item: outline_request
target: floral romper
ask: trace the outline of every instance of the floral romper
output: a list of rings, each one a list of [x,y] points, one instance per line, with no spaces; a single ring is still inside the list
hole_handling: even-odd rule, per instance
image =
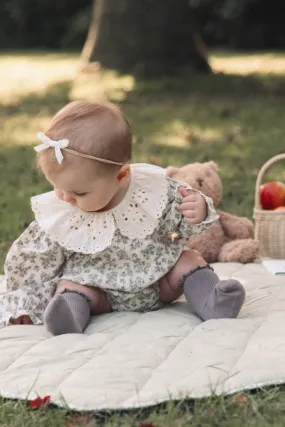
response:
[[[191,187],[168,178],[164,169],[146,164],[132,164],[131,169],[131,182],[128,190],[121,203],[109,211],[97,213],[84,212],[78,208],[58,199],[53,191],[32,198],[32,207],[36,219],[13,244],[7,256],[5,267],[6,293],[0,296],[0,325],[8,325],[10,319],[25,315],[29,315],[34,324],[42,324],[44,310],[54,294],[60,280],[65,279],[84,285],[96,286],[107,293],[113,311],[135,311],[142,312],[154,310],[160,307],[158,282],[177,262],[189,237],[204,231],[218,218],[211,199],[203,195],[207,203],[207,217],[202,223],[195,225],[188,223],[177,208],[182,200],[179,190],[181,186],[194,191]],[[170,239],[174,232],[179,239]]]

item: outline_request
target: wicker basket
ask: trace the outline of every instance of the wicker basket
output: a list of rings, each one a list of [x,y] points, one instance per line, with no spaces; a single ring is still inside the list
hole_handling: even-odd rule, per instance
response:
[[[255,239],[259,241],[260,249],[260,255],[263,257],[267,257],[279,259],[285,259],[285,211],[263,210],[260,203],[260,188],[265,172],[275,163],[280,160],[285,160],[285,153],[274,157],[265,163],[259,172],[256,183],[254,212],[255,226]]]

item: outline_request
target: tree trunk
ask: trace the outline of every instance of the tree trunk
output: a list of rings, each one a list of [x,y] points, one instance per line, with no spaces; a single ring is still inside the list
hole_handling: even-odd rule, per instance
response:
[[[84,45],[81,55],[81,62],[83,67],[89,63],[91,57],[97,40],[99,30],[101,25],[101,21],[103,16],[104,6],[104,0],[93,0],[92,16],[91,21],[88,31],[87,38]]]
[[[95,4],[93,17],[86,42],[82,54],[82,59],[85,63],[91,58],[100,63],[102,67],[112,69],[125,73],[131,73],[145,77],[160,75],[177,74],[182,68],[186,68],[201,72],[210,72],[211,68],[208,62],[203,43],[188,0],[94,0]]]

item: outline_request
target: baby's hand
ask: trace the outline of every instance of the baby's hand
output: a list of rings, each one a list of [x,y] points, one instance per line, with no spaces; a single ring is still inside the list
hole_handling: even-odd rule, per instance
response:
[[[205,220],[207,213],[207,205],[205,200],[201,194],[196,192],[192,192],[191,190],[187,190],[183,187],[179,187],[179,191],[183,199],[182,203],[177,207],[183,214],[187,222],[193,224],[198,224]]]

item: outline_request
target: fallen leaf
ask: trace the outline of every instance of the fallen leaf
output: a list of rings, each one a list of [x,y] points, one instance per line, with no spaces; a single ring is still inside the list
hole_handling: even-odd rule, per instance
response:
[[[234,401],[238,403],[245,404],[247,405],[248,403],[248,399],[245,395],[239,394],[235,396]]]
[[[141,424],[140,427],[158,427],[152,424]]]
[[[41,397],[38,397],[31,401],[30,401],[29,405],[31,409],[35,409],[44,408],[50,403],[50,396],[47,396],[42,399]]]
[[[45,396],[42,403],[42,407],[47,407],[45,406],[49,405],[50,401],[50,396],[46,396],[46,398]]]
[[[42,403],[42,399],[39,397],[37,397],[37,398],[31,401],[30,401],[29,405],[31,409],[35,409],[40,408]]]
[[[93,415],[89,414],[84,414],[80,415],[75,415],[70,418],[71,419],[66,419],[65,423],[67,427],[78,427],[82,426],[87,427],[95,427],[96,425],[96,420],[95,420]]]

